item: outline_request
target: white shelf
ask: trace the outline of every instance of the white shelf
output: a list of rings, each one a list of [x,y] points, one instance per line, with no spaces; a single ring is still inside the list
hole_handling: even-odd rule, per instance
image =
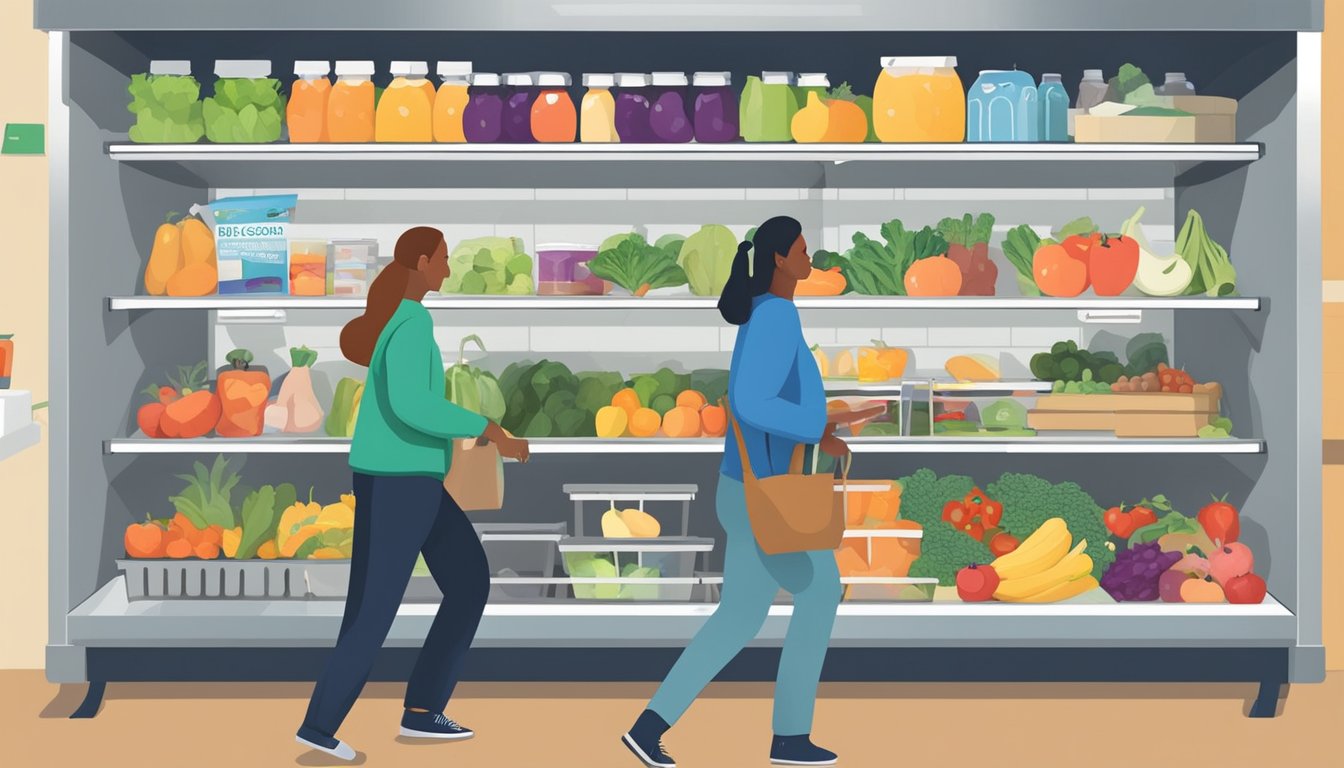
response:
[[[1262,300],[1257,297],[1216,298],[1206,297],[1130,297],[1108,298],[1084,297],[1065,299],[1034,297],[957,297],[935,298],[850,296],[836,297],[802,297],[795,300],[800,309],[925,310],[948,309],[986,310],[1100,310],[1260,310]],[[527,296],[473,296],[433,295],[425,298],[424,305],[431,309],[460,310],[508,309],[527,310],[717,310],[717,298],[692,296],[673,298]],[[113,311],[170,309],[189,310],[288,310],[293,309],[364,310],[366,303],[365,297],[297,297],[276,294],[247,296],[167,297],[139,296],[109,297],[108,308]]]
[[[1011,438],[958,438],[940,437],[869,437],[845,438],[855,453],[894,454],[1194,454],[1206,455],[1257,454],[1264,452],[1264,441],[1248,439],[1120,439],[1112,437],[1068,437],[1046,436]],[[105,452],[112,454],[343,454],[349,452],[349,441],[341,438],[311,437],[267,437],[246,439],[222,438],[176,439],[124,438],[105,441]],[[538,438],[530,440],[530,454],[535,455],[633,455],[718,454],[723,451],[723,440],[716,438],[673,439],[669,438]]]
[[[41,426],[35,423],[30,423],[8,434],[0,435],[0,461],[3,461],[39,443],[41,438]]]
[[[1204,144],[1151,144],[1129,143],[1086,144],[1002,143],[820,144],[731,143],[727,144],[521,144],[148,144],[116,143],[107,145],[108,156],[117,161],[378,161],[551,161],[574,162],[615,161],[656,162],[719,161],[815,162],[948,161],[1178,161],[1191,162],[1214,161],[1250,162],[1259,159],[1264,152],[1260,143]]]

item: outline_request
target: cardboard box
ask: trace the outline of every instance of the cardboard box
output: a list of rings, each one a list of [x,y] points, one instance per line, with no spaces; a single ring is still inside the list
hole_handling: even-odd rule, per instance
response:
[[[1078,115],[1075,119],[1075,142],[1080,143],[1232,143],[1237,140],[1236,127],[1237,101],[1229,98],[1208,96],[1163,97],[1163,106],[1190,112],[1192,116],[1178,116]]]

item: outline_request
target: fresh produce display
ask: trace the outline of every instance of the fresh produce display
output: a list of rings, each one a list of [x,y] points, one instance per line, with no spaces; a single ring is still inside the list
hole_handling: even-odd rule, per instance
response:
[[[324,427],[325,434],[332,437],[352,438],[364,389],[364,382],[347,377],[339,380],[334,394],[331,408],[328,412]]]
[[[1177,552],[1163,552],[1158,542],[1154,541],[1120,551],[1112,565],[1101,579],[1101,587],[1117,601],[1153,601],[1159,598],[1159,580],[1161,575],[1177,563],[1183,557]]]
[[[1057,516],[1044,521],[1016,550],[996,558],[991,564],[1000,581],[993,593],[995,599],[1007,602],[1037,603],[1054,602],[1074,597],[1097,588],[1098,582],[1094,575],[1097,566],[1085,551],[1088,547],[1087,539],[1082,539],[1070,549],[1069,544],[1072,535],[1065,520]]]
[[[1119,539],[1129,539],[1138,529],[1157,523],[1157,517],[1153,509],[1142,504],[1129,508],[1123,504],[1107,509],[1104,515],[1104,522],[1111,535]]]
[[[700,296],[719,296],[728,278],[737,249],[738,243],[731,230],[722,225],[708,223],[682,241],[675,236],[658,238],[654,246],[671,254],[684,272],[693,294]]]
[[[986,486],[985,490],[990,496],[1003,504],[1002,528],[1023,542],[1040,528],[1045,521],[1054,518],[1062,519],[1073,536],[1073,545],[1085,540],[1089,543],[1085,550],[1093,562],[1092,575],[1099,580],[1115,557],[1115,552],[1107,546],[1108,532],[1103,521],[1104,510],[1076,483],[1068,482],[1055,484],[1035,475],[1020,473],[1005,473],[997,481]],[[1008,578],[1001,570],[999,575]]]
[[[275,401],[266,407],[264,414],[265,427],[285,433],[304,434],[315,432],[323,426],[324,411],[313,390],[311,368],[317,358],[317,353],[304,346],[290,349],[292,369],[285,375]]]
[[[189,439],[205,436],[215,429],[222,412],[220,398],[210,390],[205,375],[207,363],[203,361],[190,368],[179,366],[177,376],[169,378],[170,386],[151,385],[144,390],[154,401],[141,406],[137,413],[137,424],[148,437]]]
[[[203,221],[195,217],[182,217],[175,223],[170,223],[176,212],[170,212],[155,233],[154,242],[144,275],[145,290],[148,294],[181,297],[214,295],[218,286],[218,270],[214,236]]]
[[[135,123],[129,129],[129,140],[139,143],[196,143],[205,133],[199,82],[190,74],[190,62],[167,62],[153,61],[150,73],[132,75],[127,90],[132,99],[127,108],[135,117]]]
[[[944,505],[941,519],[955,529],[966,533],[977,541],[986,541],[993,538],[997,533],[1003,510],[1002,504],[988,497],[978,488],[973,488],[960,500],[953,500]]]
[[[479,335],[468,335],[461,340],[458,350],[458,361],[445,370],[446,399],[465,409],[483,415],[489,420],[498,422],[504,416],[506,409],[504,397],[497,379],[489,372],[469,364],[466,358],[466,348],[469,343],[476,345],[481,352],[487,352]]]
[[[511,237],[484,237],[462,241],[453,248],[449,257],[450,275],[442,285],[441,292],[474,295],[531,295],[534,291],[533,276],[533,258],[525,253],[522,239]]]
[[[688,281],[687,274],[677,262],[677,256],[666,249],[647,243],[644,238],[633,233],[613,248],[600,251],[597,257],[589,263],[588,268],[594,276],[610,281],[635,296],[643,296],[652,290],[686,285]],[[716,274],[706,272],[716,268],[716,264],[708,263],[697,256],[695,263],[700,272],[701,288],[708,291],[716,278]],[[686,243],[682,243],[682,252],[686,251]]]
[[[924,468],[898,481],[902,488],[901,517],[921,525],[923,529],[920,558],[911,566],[909,576],[937,578],[942,586],[955,586],[957,571],[971,564],[985,565],[993,562],[994,556],[985,544],[954,528],[941,519],[943,509],[949,501],[964,499],[974,488],[974,481],[969,477],[961,475],[947,475],[940,478],[932,470]]]
[[[814,268],[828,269],[839,267],[849,289],[856,293],[877,296],[922,295],[956,295],[960,287],[961,273],[954,263],[946,259],[939,263],[922,265],[916,273],[919,283],[914,293],[909,292],[909,270],[918,263],[946,253],[948,243],[932,228],[927,226],[918,232],[908,231],[900,220],[894,218],[879,228],[883,241],[879,242],[858,231],[852,236],[853,247],[844,254],[822,251],[814,252]],[[933,293],[946,290],[955,283],[950,293]]]
[[[602,536],[609,538],[657,538],[661,533],[661,526],[657,519],[642,510],[633,508],[620,511],[613,507],[604,513],[601,520]]]
[[[265,426],[265,412],[271,388],[271,379],[265,367],[250,365],[255,358],[250,351],[243,349],[234,349],[225,356],[229,364],[217,373],[216,388],[221,406],[220,418],[214,429],[220,437],[250,437],[262,434]]]
[[[1033,274],[1035,282],[1044,295],[1055,297],[1075,297],[1083,293],[1089,286],[1089,262],[1091,251],[1100,241],[1098,236],[1072,235],[1060,243],[1044,243],[1035,253],[1033,259]]]
[[[567,570],[572,577],[582,579],[657,579],[661,577],[661,569],[654,567],[642,567],[633,562],[625,563],[618,574],[612,553],[586,552],[568,552],[564,555]],[[582,599],[615,600],[656,600],[660,586],[654,581],[647,585],[624,583],[594,584],[575,583],[572,587],[575,598]]]
[[[941,220],[938,226],[938,233],[948,244],[947,257],[955,263],[961,272],[961,285],[957,295],[970,296],[994,296],[998,271],[997,266],[989,259],[989,242],[995,221],[994,217],[986,212],[974,217],[967,212],[962,219],[948,218]]]
[[[1109,352],[1093,352],[1080,348],[1072,339],[1054,343],[1049,352],[1036,353],[1031,359],[1029,365],[1031,372],[1038,380],[1060,382],[1083,382],[1085,373],[1091,373],[1090,380],[1106,384],[1112,384],[1127,371],[1120,363],[1117,356]]]

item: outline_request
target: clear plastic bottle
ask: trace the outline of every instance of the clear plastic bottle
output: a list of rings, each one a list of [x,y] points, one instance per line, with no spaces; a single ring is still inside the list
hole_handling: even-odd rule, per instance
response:
[[[583,85],[588,89],[581,102],[580,141],[586,143],[618,143],[619,139],[615,124],[615,100],[610,90],[615,84],[614,75],[599,73],[583,74]]]
[[[1069,97],[1062,82],[1061,75],[1054,73],[1043,74],[1038,93],[1039,117],[1039,140],[1043,142],[1067,142],[1069,137],[1068,126]]]
[[[428,66],[424,61],[393,61],[390,68],[393,79],[379,100],[377,105],[375,137],[378,142],[427,143],[433,141],[433,106],[435,98],[434,86],[427,80]]]
[[[473,62],[438,61],[436,69],[436,73],[441,80],[441,84],[434,98],[433,121],[433,137],[435,142],[448,143],[461,143],[466,141],[463,125],[463,115],[469,100],[469,81]]]
[[[1191,96],[1196,95],[1195,86],[1187,80],[1184,72],[1166,72],[1163,85],[1155,89],[1155,94],[1163,96]]]
[[[373,141],[375,132],[375,90],[371,80],[374,70],[373,61],[336,61],[335,73],[338,78],[329,95],[326,126],[330,141],[344,143],[364,143]]]
[[[332,86],[328,76],[331,68],[329,61],[296,61],[294,65],[295,80],[292,85],[286,109],[286,122],[289,133],[289,141],[293,143],[311,143],[328,141],[326,125],[328,102]]]

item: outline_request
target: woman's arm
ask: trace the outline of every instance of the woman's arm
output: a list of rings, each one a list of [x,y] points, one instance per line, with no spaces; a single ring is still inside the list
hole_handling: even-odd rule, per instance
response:
[[[758,429],[802,443],[818,443],[826,426],[824,395],[819,376],[809,376],[808,371],[800,370],[800,403],[793,403],[778,396],[796,361],[801,337],[801,329],[796,309],[791,303],[781,300],[764,302],[755,309],[745,338],[741,339],[743,349],[732,375],[733,401],[739,419]]]
[[[386,345],[385,354],[386,383],[390,405],[394,415],[405,424],[420,432],[445,439],[477,437],[484,433],[489,422],[486,418],[446,400],[442,384],[436,389],[429,385],[435,380],[429,346],[435,343],[429,318],[413,317],[394,330]],[[441,370],[436,380],[442,381]]]

